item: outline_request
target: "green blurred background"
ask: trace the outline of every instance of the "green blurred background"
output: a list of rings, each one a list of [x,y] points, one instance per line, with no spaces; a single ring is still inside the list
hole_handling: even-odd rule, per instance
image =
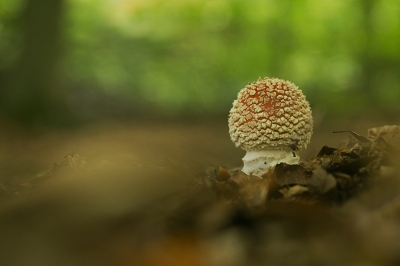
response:
[[[58,125],[109,118],[148,119],[226,118],[232,103],[241,88],[261,76],[277,77],[292,81],[303,90],[311,104],[315,114],[323,114],[326,118],[358,113],[377,113],[394,117],[400,110],[400,0],[174,0],[0,0],[0,118],[32,124],[45,124]]]

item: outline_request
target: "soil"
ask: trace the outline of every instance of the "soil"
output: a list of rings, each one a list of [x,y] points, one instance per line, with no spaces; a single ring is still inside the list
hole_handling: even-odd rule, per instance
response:
[[[219,165],[231,172],[241,167],[244,151],[236,148],[229,138],[227,124],[227,120],[195,123],[130,123],[110,122],[69,130],[48,130],[28,129],[4,123],[0,134],[2,145],[0,156],[0,182],[4,186],[0,201],[0,256],[5,265],[258,265],[308,265],[312,264],[337,265],[351,265],[363,263],[370,265],[392,265],[400,262],[398,238],[400,234],[400,184],[396,170],[384,167],[385,178],[377,178],[355,197],[340,205],[330,205],[299,202],[270,202],[266,208],[252,208],[216,198],[214,189],[206,186],[196,186],[195,180],[214,176]],[[314,159],[324,145],[336,147],[349,133],[333,134],[336,130],[351,130],[366,136],[368,128],[399,123],[399,121],[375,119],[346,119],[325,121],[317,118],[312,141],[307,150],[300,153],[302,160]],[[78,154],[80,157],[64,157],[69,154]],[[42,178],[43,182],[31,183]]]

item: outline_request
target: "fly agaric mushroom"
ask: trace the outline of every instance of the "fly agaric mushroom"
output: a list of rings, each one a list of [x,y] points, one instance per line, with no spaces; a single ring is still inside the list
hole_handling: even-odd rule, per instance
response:
[[[246,155],[242,158],[244,165],[242,171],[249,175],[255,175],[260,177],[277,164],[281,163],[292,164],[298,164],[300,159],[296,152],[306,148],[310,141],[313,130],[313,122],[311,109],[308,102],[302,92],[296,85],[288,81],[276,78],[269,78],[267,77],[263,79],[259,78],[256,82],[250,83],[238,93],[238,98],[233,103],[229,116],[229,131],[231,139],[236,145],[246,151]]]

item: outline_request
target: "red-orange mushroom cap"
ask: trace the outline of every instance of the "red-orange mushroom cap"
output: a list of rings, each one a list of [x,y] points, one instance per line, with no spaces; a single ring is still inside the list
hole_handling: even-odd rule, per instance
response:
[[[306,148],[310,141],[313,131],[313,125],[312,112],[309,104],[301,90],[294,84],[288,81],[276,78],[269,78],[267,77],[263,79],[259,78],[256,82],[250,83],[238,93],[238,98],[233,103],[229,116],[229,130],[230,136],[235,145],[247,151],[274,150],[278,150],[285,149],[289,151],[293,149],[301,150]]]
[[[246,150],[252,150],[276,147],[294,145],[300,150],[306,148],[310,141],[313,131],[313,122],[311,109],[307,100],[302,92],[295,84],[281,79],[273,78],[259,79],[255,83],[250,83],[238,93],[238,98],[234,101],[229,118],[229,132],[232,140],[236,146]]]

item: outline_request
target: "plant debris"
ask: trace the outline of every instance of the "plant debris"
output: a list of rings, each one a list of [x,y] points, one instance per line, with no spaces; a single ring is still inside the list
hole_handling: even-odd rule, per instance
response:
[[[250,207],[263,206],[269,201],[288,202],[293,201],[311,204],[320,202],[329,203],[343,203],[355,195],[367,185],[369,178],[379,176],[382,165],[394,165],[399,158],[400,146],[400,126],[384,126],[368,129],[368,135],[364,136],[352,131],[336,131],[332,133],[350,133],[348,137],[342,140],[338,148],[323,146],[315,158],[302,162],[298,165],[292,165],[280,163],[261,177],[246,174],[240,170],[229,171],[220,166],[214,173],[214,176],[200,179],[196,181],[196,186],[205,186],[215,189],[218,197],[228,202],[240,203]],[[54,165],[52,170],[42,175],[37,176],[26,182],[14,187],[0,182],[0,193],[5,194],[12,194],[17,195],[28,191],[38,186],[49,179],[82,171],[86,166],[86,159],[77,154],[67,154],[60,163]]]
[[[289,165],[282,162],[261,177],[249,175],[239,170],[230,173],[221,167],[217,171],[212,183],[225,200],[235,202],[239,202],[247,206],[261,206],[272,201],[279,201],[283,202],[296,201],[311,204],[319,202],[330,203],[343,203],[351,198],[368,185],[368,180],[372,177],[381,176],[380,170],[382,165],[393,166],[395,161],[398,161],[398,153],[400,149],[400,126],[386,126],[369,129],[366,137],[352,131],[337,131],[333,133],[351,133],[348,137],[343,140],[337,148],[326,146],[322,147],[316,158],[305,161],[297,165]]]
[[[69,154],[49,172],[16,186],[0,183],[0,189],[4,195],[25,195],[12,201],[3,196],[1,224],[3,247],[2,261],[7,265],[29,265],[38,260],[40,265],[58,265],[64,263],[72,265],[88,265],[88,261],[95,260],[91,265],[188,265],[233,265],[398,265],[400,260],[399,252],[400,220],[400,184],[395,159],[398,154],[398,126],[389,126],[369,130],[367,137],[348,130],[342,133],[349,135],[336,147],[322,146],[316,157],[296,165],[280,164],[262,176],[247,175],[239,169],[209,168],[207,173],[198,174],[184,165],[177,164],[142,167],[136,176],[131,174],[122,175],[113,168],[106,172],[93,170],[93,166],[87,169],[85,158],[76,154]],[[142,183],[130,182],[140,175],[146,178]],[[187,176],[186,183],[181,179],[174,181],[177,176]],[[133,167],[128,162],[117,167]],[[49,258],[48,254],[61,254],[56,258]],[[23,264],[14,261],[28,261]],[[183,184],[183,189],[175,187]],[[42,244],[43,249],[35,249]],[[146,189],[145,185],[154,182]]]

